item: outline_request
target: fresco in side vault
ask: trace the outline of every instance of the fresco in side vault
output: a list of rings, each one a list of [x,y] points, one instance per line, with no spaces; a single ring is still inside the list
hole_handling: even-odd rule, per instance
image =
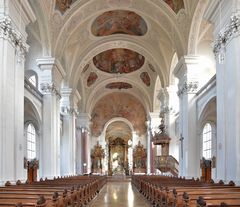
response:
[[[105,88],[112,89],[121,89],[119,90],[123,89],[127,89],[132,88],[132,85],[128,83],[122,82],[112,82],[114,83],[110,83],[105,86]]]
[[[87,82],[87,86],[89,87],[94,84],[98,77],[96,73],[93,72],[92,71],[88,77]]]
[[[143,82],[146,86],[150,86],[151,83],[150,80],[149,74],[146,72],[142,72],[140,75],[140,77]]]
[[[144,35],[147,31],[147,25],[143,18],[134,12],[130,11],[122,10],[115,10],[113,11],[108,11],[96,18],[92,25],[92,34],[96,36],[105,36],[115,34],[124,34],[140,36]]]
[[[184,4],[183,0],[163,0],[164,2],[168,4],[171,9],[177,14],[178,13],[180,9],[184,9]]]
[[[116,92],[107,95],[103,97],[98,101],[93,110],[91,116],[92,120],[92,133],[94,136],[98,136],[101,134],[105,124],[111,119],[116,117],[120,117],[125,118],[131,122],[134,128],[134,129],[139,135],[143,135],[146,131],[146,127],[145,123],[147,120],[145,109],[139,100],[133,96],[127,93]]]
[[[96,67],[102,71],[115,74],[118,73],[122,74],[123,73],[129,73],[137,70],[141,68],[145,61],[145,57],[140,54],[134,51],[128,49],[118,48],[117,49],[113,49],[107,50],[97,55],[93,58],[93,62]]]

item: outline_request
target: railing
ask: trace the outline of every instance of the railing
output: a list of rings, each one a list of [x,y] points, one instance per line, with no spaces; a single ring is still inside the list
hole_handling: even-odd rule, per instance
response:
[[[43,96],[39,90],[31,84],[31,83],[26,77],[24,81],[24,86],[26,90],[27,90],[40,101],[42,102],[42,98]]]
[[[179,164],[178,162],[173,156],[169,155],[170,156],[156,156],[155,159],[155,168],[160,170],[160,171],[164,173],[169,172],[173,175],[176,176],[178,175]]]

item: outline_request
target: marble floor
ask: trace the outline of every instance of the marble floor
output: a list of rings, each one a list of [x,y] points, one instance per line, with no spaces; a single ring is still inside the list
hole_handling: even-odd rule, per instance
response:
[[[131,182],[108,182],[103,188],[100,192],[100,194],[87,206],[90,207],[149,207],[151,206],[149,202],[145,200],[143,196],[131,185]]]

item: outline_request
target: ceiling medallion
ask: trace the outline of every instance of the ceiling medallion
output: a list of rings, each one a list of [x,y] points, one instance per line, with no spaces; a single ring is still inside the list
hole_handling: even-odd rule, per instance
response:
[[[116,49],[111,49],[100,53],[93,58],[93,62],[96,67],[100,70],[104,72],[115,74],[130,73],[139,69],[144,65],[145,59],[142,55],[134,51],[128,49],[118,48]]]

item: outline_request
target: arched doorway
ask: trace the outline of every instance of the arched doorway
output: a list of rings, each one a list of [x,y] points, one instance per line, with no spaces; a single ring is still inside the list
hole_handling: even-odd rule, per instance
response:
[[[131,173],[132,169],[132,144],[131,146],[132,140],[132,131],[128,124],[123,121],[115,121],[111,123],[110,123],[106,129],[106,135],[105,135],[107,147],[107,153],[108,171],[108,175],[128,175]]]

